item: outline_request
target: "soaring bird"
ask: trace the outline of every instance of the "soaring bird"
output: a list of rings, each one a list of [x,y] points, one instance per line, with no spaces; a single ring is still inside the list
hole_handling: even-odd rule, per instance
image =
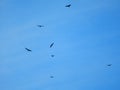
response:
[[[50,46],[50,48],[54,45],[54,41]]]
[[[41,27],[45,27],[42,25],[36,25],[41,28]]]
[[[54,76],[50,76],[50,78],[54,78]]]
[[[71,7],[71,4],[69,4],[64,7]]]
[[[28,51],[30,52],[33,51],[27,48],[24,48]]]
[[[112,66],[112,64],[108,64],[107,66]]]
[[[56,55],[51,55],[51,57],[54,57]]]

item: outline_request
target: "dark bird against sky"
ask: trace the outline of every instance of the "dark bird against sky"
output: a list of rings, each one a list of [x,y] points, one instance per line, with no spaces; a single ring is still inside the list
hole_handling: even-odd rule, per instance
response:
[[[53,42],[50,46],[50,49],[54,44]]]
[[[30,52],[33,51],[27,48],[24,48],[28,51]]]
[[[45,27],[42,25],[36,25],[41,28],[41,27]]]
[[[51,57],[54,57],[56,55],[51,55]]]
[[[50,76],[50,78],[54,78],[54,76]]]
[[[71,4],[69,4],[64,7],[71,7]]]
[[[107,66],[112,66],[112,64],[108,64]]]

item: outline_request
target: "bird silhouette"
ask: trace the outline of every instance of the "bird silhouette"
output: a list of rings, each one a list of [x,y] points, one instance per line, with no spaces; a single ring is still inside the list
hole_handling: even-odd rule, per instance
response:
[[[41,28],[41,27],[45,27],[42,25],[36,25]]]
[[[54,76],[50,76],[50,78],[54,78]]]
[[[50,48],[54,45],[54,41],[50,46]]]
[[[112,66],[112,64],[108,64],[107,66]]]
[[[51,57],[54,57],[56,55],[51,55]]]
[[[71,7],[71,4],[69,4],[64,7]]]
[[[27,48],[24,48],[28,51],[30,52],[33,51]]]

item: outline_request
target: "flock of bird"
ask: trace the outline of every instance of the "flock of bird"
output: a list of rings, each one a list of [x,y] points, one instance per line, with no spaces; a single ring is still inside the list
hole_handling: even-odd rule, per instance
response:
[[[27,52],[32,52],[32,50],[28,48],[25,48],[25,50],[29,51]],[[50,44],[49,48],[52,48],[54,44],[54,42]],[[42,25],[36,25],[39,27],[45,27]],[[54,76],[50,76],[50,78],[54,78]],[[56,56],[52,54],[51,57],[52,57]]]
[[[67,5],[64,6],[67,7],[69,7],[67,8],[71,7],[71,4],[67,4]],[[26,50],[32,52],[32,50],[28,48],[25,48]],[[43,25],[36,25],[41,28],[45,26]],[[50,48],[54,45],[54,41],[50,46]],[[51,57],[54,57],[54,55],[51,55]]]
[[[65,7],[70,8],[71,6],[71,4],[67,4],[66,6],[65,4]],[[54,42],[50,44],[49,48],[52,48],[54,44]],[[28,48],[25,48],[28,52],[32,52],[32,50]],[[41,28],[45,26],[43,25],[37,25],[37,27]],[[107,66],[112,66],[112,64],[107,64]],[[50,76],[50,78],[54,78],[54,76]],[[52,54],[51,57],[52,57],[56,56]]]
[[[32,50],[26,47],[25,50],[29,51],[27,52],[32,52]],[[70,8],[71,6],[71,4],[67,4],[66,6],[65,4],[65,7]],[[52,42],[49,47],[50,48],[52,48],[54,44],[54,42]],[[41,28],[45,26],[43,25],[37,25],[37,27]],[[54,76],[50,76],[50,78],[54,78]],[[56,56],[52,54],[51,57],[52,57]]]

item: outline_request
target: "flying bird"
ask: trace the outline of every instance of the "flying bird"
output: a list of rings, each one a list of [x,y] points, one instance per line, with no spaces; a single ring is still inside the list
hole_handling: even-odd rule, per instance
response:
[[[54,78],[54,76],[50,76],[50,78]]]
[[[54,44],[53,42],[50,46],[50,49]]]
[[[30,52],[33,51],[27,48],[24,48],[28,51]]]
[[[45,27],[42,25],[36,25],[41,28],[41,27]]]
[[[112,64],[108,64],[107,66],[112,66]]]
[[[64,7],[71,7],[71,4],[69,4]]]
[[[51,57],[54,57],[56,55],[51,55]]]

